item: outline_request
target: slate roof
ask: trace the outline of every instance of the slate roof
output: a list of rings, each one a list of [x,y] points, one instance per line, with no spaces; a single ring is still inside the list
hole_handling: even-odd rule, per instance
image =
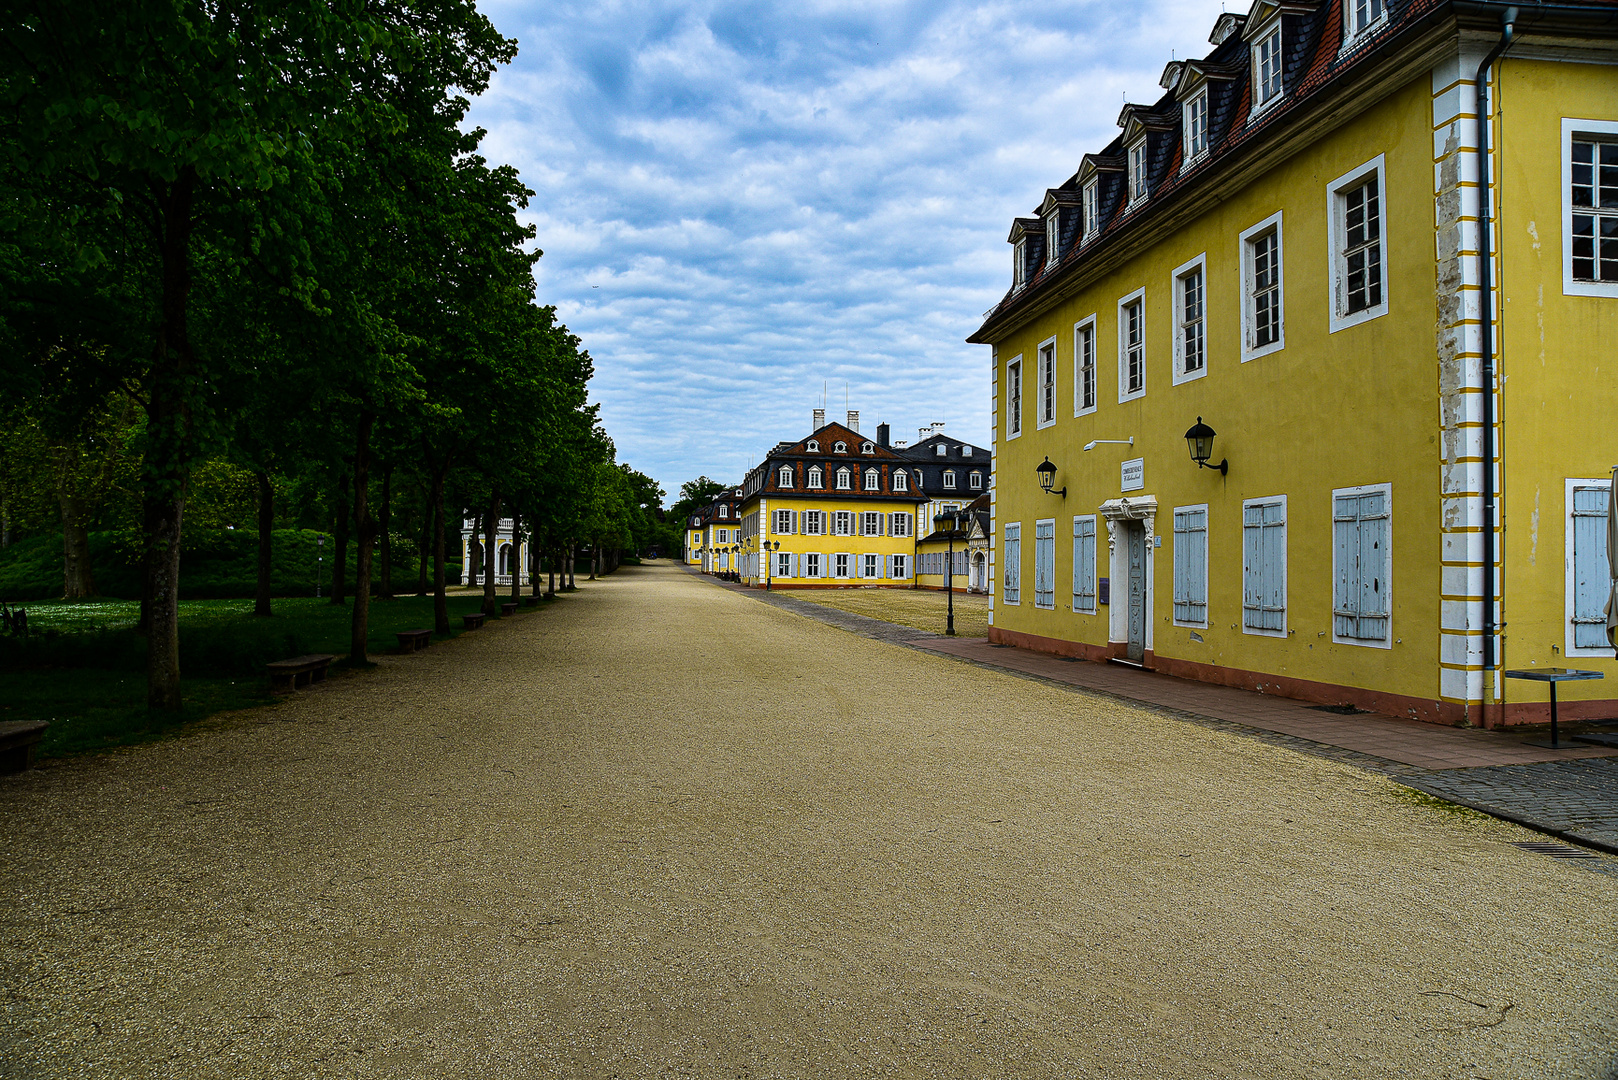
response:
[[[742,486],[745,502],[760,496],[779,494],[798,497],[925,502],[926,496],[913,490],[893,491],[891,474],[906,462],[901,453],[879,444],[875,437],[864,435],[836,422],[827,424],[797,442],[779,442],[758,466],[750,470]],[[852,489],[835,490],[832,477],[837,468],[845,465],[855,470],[857,479]],[[805,474],[811,464],[819,464],[825,472],[824,488],[814,489],[806,487]],[[881,490],[865,491],[863,485],[863,471],[873,465],[880,470]],[[784,464],[794,464],[798,475],[792,488],[778,487],[779,469]],[[846,451],[839,453],[833,449],[839,441],[846,445]],[[809,445],[812,440],[817,445],[812,450]]]
[[[931,498],[952,498],[975,495],[974,489],[969,488],[969,473],[975,469],[982,473],[983,486],[975,491],[987,491],[991,464],[990,451],[938,433],[897,452],[910,460],[912,476],[919,477],[922,490]],[[943,484],[943,474],[947,466],[957,471],[957,487],[947,490]],[[947,448],[945,456],[937,454],[936,447],[941,444]],[[963,447],[971,447],[971,454],[963,453]]]

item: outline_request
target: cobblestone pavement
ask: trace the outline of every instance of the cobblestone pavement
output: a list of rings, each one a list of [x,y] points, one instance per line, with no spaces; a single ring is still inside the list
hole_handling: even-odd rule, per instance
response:
[[[1618,756],[1473,768],[1427,769],[1323,742],[1226,719],[1158,705],[1157,710],[1191,723],[1232,732],[1275,745],[1381,773],[1412,788],[1611,854],[1618,854]],[[726,584],[763,602],[876,639],[902,644],[940,638],[911,628],[791,598],[787,593],[764,593]],[[1606,860],[1588,864],[1590,869],[1618,874],[1618,866]],[[1136,675],[1120,671],[1109,693],[1128,696],[1117,688]],[[1275,699],[1252,694],[1256,701],[1270,707]],[[1198,684],[1186,683],[1187,697],[1194,697]],[[1040,676],[1019,672],[1008,672],[1039,680]],[[995,670],[1008,671],[992,664],[978,664]]]
[[[1618,970],[1614,969],[1618,880],[1513,846],[1538,834],[1422,796],[1371,772],[1118,700],[860,637],[657,566],[626,569],[518,616],[172,739],[101,757],[62,761],[0,781],[0,1074],[5,1080],[306,1077],[451,1080],[922,1077],[981,1080],[1354,1078],[1612,1080],[1618,1067]]]

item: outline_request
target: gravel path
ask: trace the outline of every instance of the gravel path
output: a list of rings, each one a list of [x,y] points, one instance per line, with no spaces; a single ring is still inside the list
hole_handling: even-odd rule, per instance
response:
[[[1,780],[0,1077],[1197,1077],[1614,1077],[1618,878],[1508,846],[1538,836],[1480,815],[1444,813],[1381,777],[1142,709],[868,640],[714,586],[668,566],[622,570],[542,612],[529,613],[182,739]]]

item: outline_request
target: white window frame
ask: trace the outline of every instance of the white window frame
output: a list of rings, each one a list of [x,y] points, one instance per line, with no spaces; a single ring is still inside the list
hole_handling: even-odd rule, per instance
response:
[[[863,476],[863,491],[880,491],[880,477],[878,472],[875,468],[865,470]]]
[[[895,580],[905,580],[909,578],[906,554],[891,554],[888,560],[890,564],[889,569],[889,578]]]
[[[883,561],[881,554],[868,552],[860,554],[861,568],[864,572],[860,576],[865,579],[872,580],[878,580],[882,579]]]
[[[1387,24],[1388,16],[1389,0],[1343,0],[1343,43],[1340,53],[1346,53],[1356,47],[1363,38],[1374,33]],[[1363,25],[1356,26],[1357,9],[1363,2],[1370,17]]]
[[[774,578],[791,578],[795,576],[792,572],[792,554],[788,552],[774,552],[775,561]]]
[[[1175,268],[1171,275],[1174,315],[1174,367],[1172,383],[1178,385],[1207,376],[1209,362],[1208,323],[1208,295],[1209,279],[1206,268],[1206,251]],[[1201,287],[1201,312],[1199,317],[1201,342],[1201,367],[1194,371],[1186,371],[1187,357],[1184,332],[1185,328],[1184,280],[1194,272],[1200,274]]]
[[[1143,135],[1126,149],[1128,197],[1126,207],[1132,208],[1146,201],[1148,197],[1148,182],[1147,137]]]
[[[1118,343],[1118,399],[1119,403],[1143,397],[1146,392],[1146,373],[1147,369],[1145,291],[1144,287],[1121,298],[1117,303]],[[1140,321],[1141,333],[1140,350],[1141,388],[1131,392],[1128,387],[1128,328],[1126,309],[1137,302],[1140,306]]]
[[[1056,590],[1055,519],[1040,519],[1035,521],[1035,577],[1034,608],[1042,610],[1054,610]],[[1040,562],[1042,545],[1048,550],[1049,560],[1048,601],[1042,603],[1040,589]],[[1042,537],[1041,530],[1048,530],[1048,535]]]
[[[1251,50],[1252,90],[1251,97],[1253,104],[1249,114],[1249,123],[1258,118],[1285,98],[1284,77],[1284,50],[1285,44],[1280,17],[1276,17],[1252,37]],[[1271,41],[1275,42],[1274,58],[1275,72],[1275,92],[1272,96],[1264,97],[1263,47]]]
[[[946,490],[955,490],[957,487],[955,473],[953,469],[948,469],[943,471],[942,476],[942,488]]]
[[[1074,324],[1073,328],[1074,344],[1074,418],[1096,412],[1099,401],[1096,312]],[[1087,407],[1084,403],[1085,375],[1083,366],[1084,356],[1084,337],[1088,334],[1090,367],[1089,374],[1091,402]]]
[[[728,506],[724,505],[721,505],[718,510],[718,517],[721,519],[728,519]]]
[[[1561,118],[1562,223],[1561,238],[1563,254],[1563,294],[1571,296],[1618,297],[1618,282],[1608,282],[1576,280],[1573,276],[1572,218],[1575,211],[1571,201],[1572,178],[1571,145],[1576,136],[1585,136],[1601,141],[1612,141],[1618,138],[1618,121]]]
[[[1060,207],[1054,208],[1045,222],[1046,243],[1047,247],[1046,258],[1046,267],[1051,266],[1056,262],[1060,237]]]
[[[806,445],[807,452],[815,453],[819,451],[818,441],[814,439],[809,439]]]
[[[1011,522],[1002,525],[1001,572],[1001,579],[999,583],[1001,591],[1001,602],[1013,606],[1020,606],[1021,560],[1021,549],[1020,522]],[[1005,547],[1013,543],[1017,544],[1017,556],[1014,560],[1006,554]],[[1011,598],[1014,592],[1017,599]]]
[[[772,533],[776,535],[789,535],[793,534],[792,521],[793,512],[789,509],[776,509],[773,524]],[[786,524],[782,527],[783,519]]]
[[[980,471],[974,471],[969,474],[969,490],[981,490],[983,485],[982,474]]]
[[[1055,425],[1057,416],[1057,382],[1056,377],[1057,355],[1057,339],[1054,335],[1039,344],[1036,353],[1037,394],[1036,409],[1036,431]]]
[[[1096,515],[1078,515],[1073,518],[1073,549],[1071,610],[1076,614],[1096,615],[1099,610],[1098,540],[1097,535],[1098,519]],[[1087,565],[1090,591],[1086,596],[1077,591],[1080,562],[1077,550],[1081,523],[1089,523],[1090,558]]]
[[[824,485],[823,481],[824,475],[822,468],[818,465],[814,465],[808,470],[807,481],[807,488],[811,490],[823,490]]]
[[[851,511],[834,511],[832,522],[833,535],[846,536],[854,535],[856,523],[855,513]],[[846,528],[839,527],[846,524]]]
[[[890,535],[896,537],[908,537],[912,535],[912,515],[907,512],[893,512],[890,521]]]
[[[1173,625],[1180,627],[1207,629],[1210,625],[1208,613],[1210,584],[1209,577],[1209,534],[1211,530],[1209,503],[1174,507],[1171,512],[1170,520],[1173,542],[1173,557],[1170,611]],[[1199,512],[1203,513],[1202,545],[1203,567],[1201,606],[1204,614],[1201,623],[1182,619],[1177,609],[1180,602],[1178,587],[1183,554],[1180,531],[1177,527],[1176,517],[1183,513]]]
[[[861,452],[865,455],[873,455],[875,449],[874,442],[866,441],[861,444]]]
[[[1243,231],[1239,237],[1241,277],[1242,333],[1240,361],[1244,363],[1284,349],[1286,320],[1285,299],[1285,272],[1283,212],[1279,211]],[[1273,230],[1275,237],[1276,290],[1278,315],[1277,341],[1255,348],[1253,342],[1256,335],[1255,268],[1254,243]]]
[[[1389,251],[1387,240],[1388,201],[1384,155],[1379,155],[1336,178],[1326,186],[1330,259],[1328,275],[1330,334],[1355,326],[1388,314],[1390,294]],[[1359,187],[1374,174],[1378,188],[1378,238],[1381,266],[1381,297],[1379,303],[1351,314],[1347,313],[1346,220],[1346,193]]]
[[[1393,628],[1392,582],[1393,570],[1393,510],[1390,483],[1333,489],[1331,494],[1332,542],[1332,641],[1337,644],[1386,649],[1391,649],[1394,641]],[[1336,585],[1338,572],[1336,534],[1336,500],[1340,497],[1350,497],[1381,492],[1385,501],[1387,526],[1385,532],[1384,558],[1385,562],[1382,592],[1387,608],[1385,637],[1380,640],[1338,635],[1336,623]]]
[[[1099,178],[1093,178],[1084,185],[1082,191],[1082,226],[1081,245],[1086,244],[1099,232],[1100,225]]]
[[[854,490],[852,484],[852,470],[846,466],[838,468],[836,475],[836,490]]]
[[[1019,291],[1026,286],[1026,237],[1016,241],[1014,245],[1014,268],[1013,291]]]
[[[908,474],[903,468],[895,470],[892,478],[893,482],[893,490],[896,492],[904,492],[908,491]]]
[[[853,568],[852,563],[854,556],[849,553],[835,553],[832,557],[833,578],[841,580],[847,580],[851,578],[850,572]]]
[[[1210,140],[1208,92],[1206,86],[1195,93],[1182,104],[1182,141],[1184,149],[1181,171],[1186,171],[1202,161],[1209,152]],[[1199,148],[1195,144],[1199,133],[1201,144]]]
[[[1006,431],[1004,436],[1008,440],[1018,438],[1022,433],[1021,409],[1023,398],[1022,353],[1005,362]],[[1015,372],[1016,392],[1012,394],[1013,372]]]
[[[971,457],[973,449],[970,444],[962,444],[960,447],[960,453],[962,457]]]
[[[804,535],[825,535],[825,523],[824,512],[820,510],[804,510],[800,518]]]
[[[1287,508],[1288,498],[1286,494],[1245,500],[1242,504],[1243,513],[1242,526],[1243,561],[1242,582],[1242,601],[1243,611],[1240,625],[1244,634],[1284,639],[1289,636],[1289,625],[1290,613],[1288,567],[1289,557],[1289,517]],[[1245,605],[1247,578],[1245,547],[1246,533],[1245,512],[1250,506],[1280,505],[1282,512],[1281,524],[1283,533],[1280,562],[1282,625],[1279,629],[1253,628],[1246,624]]]
[[[794,487],[794,479],[792,467],[789,465],[782,465],[778,471],[777,484],[778,488],[783,489],[790,489]]]
[[[882,514],[878,511],[863,511],[859,513],[858,523],[859,535],[868,537],[882,535]]]
[[[816,579],[824,576],[823,572],[824,565],[822,561],[824,557],[821,553],[816,552],[804,553],[804,578]]]
[[[1574,493],[1576,489],[1606,489],[1610,500],[1613,496],[1610,476],[1594,478],[1570,478],[1565,480],[1563,514],[1565,523],[1564,564],[1565,593],[1564,606],[1564,624],[1565,630],[1564,655],[1571,657],[1601,657],[1610,659],[1614,656],[1612,647],[1607,645],[1596,647],[1580,647],[1576,645],[1576,629],[1573,621],[1576,613],[1575,564],[1575,532]],[[1614,554],[1609,550],[1609,561]]]

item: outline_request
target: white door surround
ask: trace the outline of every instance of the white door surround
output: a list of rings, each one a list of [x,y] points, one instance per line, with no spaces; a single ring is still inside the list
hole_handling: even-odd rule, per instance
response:
[[[1144,650],[1150,652],[1154,650],[1155,534],[1155,517],[1159,506],[1154,495],[1141,495],[1108,500],[1097,509],[1106,523],[1108,539],[1108,565],[1111,582],[1108,627],[1109,644],[1129,644],[1129,555],[1127,543],[1120,544],[1120,522],[1140,522],[1144,531]]]

